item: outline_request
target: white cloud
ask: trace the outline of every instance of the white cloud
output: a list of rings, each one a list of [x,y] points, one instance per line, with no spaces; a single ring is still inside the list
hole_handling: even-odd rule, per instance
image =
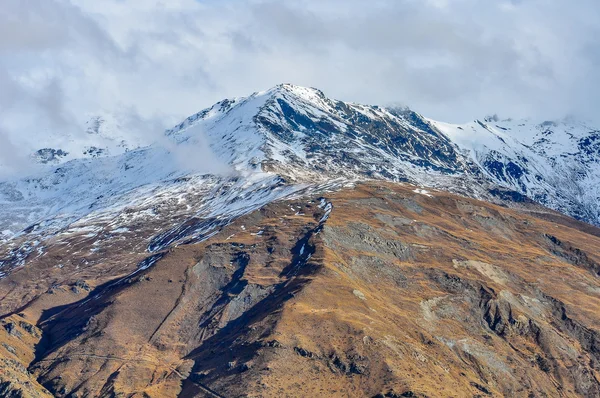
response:
[[[284,82],[319,87],[332,97],[359,102],[383,104],[401,101],[432,118],[460,122],[492,112],[514,117],[560,118],[569,112],[595,118],[600,84],[600,7],[596,0],[570,2],[543,0],[290,0],[286,1],[238,0],[4,0],[0,21],[0,143],[11,141],[17,151],[28,152],[42,145],[66,145],[84,135],[83,124],[90,113],[104,112],[116,115],[130,135],[148,142],[180,119],[226,97],[245,95]]]

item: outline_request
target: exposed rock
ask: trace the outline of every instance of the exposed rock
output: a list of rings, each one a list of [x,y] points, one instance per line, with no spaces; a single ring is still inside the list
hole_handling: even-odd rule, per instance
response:
[[[37,161],[44,164],[51,163],[59,163],[60,159],[68,155],[68,153],[60,149],[47,148],[43,148],[35,152],[34,157]]]
[[[5,322],[3,326],[6,331],[7,331],[9,335],[14,337],[19,338],[22,336],[21,332],[17,329],[17,325],[13,322],[7,322],[6,324]]]

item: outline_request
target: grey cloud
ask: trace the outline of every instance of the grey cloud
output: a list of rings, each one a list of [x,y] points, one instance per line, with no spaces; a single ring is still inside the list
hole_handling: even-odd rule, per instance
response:
[[[350,101],[382,104],[402,102],[430,117],[460,123],[492,112],[504,116],[555,119],[569,114],[600,119],[596,113],[600,83],[600,6],[596,0],[571,2],[540,0],[288,0],[230,0],[218,1],[174,0],[167,2],[144,0],[5,0],[0,20],[0,104],[3,114],[0,133],[11,140],[17,148],[25,145],[20,138],[24,131],[40,130],[71,134],[75,140],[81,131],[82,115],[102,111],[118,115],[131,134],[159,137],[162,129],[222,98],[245,95],[284,82],[319,87],[331,96]]]
[[[540,82],[552,85],[555,75],[551,59],[536,46],[536,42],[519,44],[521,32],[512,19],[517,12],[502,11],[498,2],[489,2],[487,6],[475,1],[454,2],[450,8],[429,7],[415,2],[379,2],[380,7],[367,7],[354,4],[356,13],[340,15],[329,15],[318,11],[314,3],[311,12],[297,9],[288,3],[262,3],[255,6],[256,19],[252,30],[260,32],[259,26],[266,26],[273,36],[271,47],[304,48],[308,47],[322,52],[323,47],[330,50],[317,65],[329,63],[333,57],[339,57],[339,52],[330,51],[338,46],[346,49],[344,56],[348,64],[366,58],[375,66],[362,72],[366,74],[380,74],[373,87],[364,87],[359,83],[356,90],[348,90],[347,96],[361,97],[367,95],[369,99],[377,101],[377,96],[369,93],[377,90],[380,101],[394,100],[393,96],[402,95],[403,99],[435,115],[437,108],[451,98],[472,99],[472,104],[466,103],[450,115],[444,112],[443,117],[459,120],[470,113],[474,116],[481,112],[479,104],[515,111],[509,106],[503,106],[502,101],[511,102],[503,92],[509,87],[515,98],[525,98],[530,95],[529,102],[535,102],[537,93],[543,98],[547,95],[535,85]],[[532,27],[540,23],[536,12],[528,14]],[[502,92],[502,99],[492,100]],[[337,87],[332,87],[332,91],[341,91]],[[472,12],[479,7],[483,12]],[[358,79],[348,79],[354,84]],[[311,19],[309,23],[301,18]],[[518,47],[528,45],[523,50]]]

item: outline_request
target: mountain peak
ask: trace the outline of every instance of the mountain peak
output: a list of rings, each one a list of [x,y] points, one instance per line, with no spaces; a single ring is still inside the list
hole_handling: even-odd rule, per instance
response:
[[[310,87],[306,87],[292,84],[288,83],[283,83],[278,85],[267,91],[273,93],[288,93],[293,95],[304,100],[311,101],[317,101],[321,100],[326,99],[325,94],[320,90],[316,88]]]

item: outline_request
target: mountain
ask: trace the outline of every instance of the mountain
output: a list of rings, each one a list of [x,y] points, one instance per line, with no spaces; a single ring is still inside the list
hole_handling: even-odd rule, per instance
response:
[[[591,223],[600,223],[598,204],[600,169],[600,131],[572,120],[538,123],[490,118],[461,125],[453,125],[430,120],[408,109],[388,109],[329,100],[320,90],[283,85],[272,90],[241,99],[223,101],[210,108],[191,117],[167,133],[181,141],[193,139],[199,130],[206,132],[213,148],[219,148],[219,154],[238,166],[260,163],[264,169],[287,175],[300,180],[336,176],[404,181],[447,189],[471,195],[485,195],[476,186],[499,185],[526,196],[546,206]],[[247,153],[239,153],[239,146],[249,148]],[[239,129],[222,130],[239,124]]]
[[[71,396],[192,396],[289,395],[437,396],[460,390],[460,395],[600,395],[598,368],[600,276],[599,226],[600,132],[573,120],[539,123],[488,118],[461,125],[434,122],[409,109],[390,109],[331,100],[318,90],[285,84],[247,97],[223,100],[167,131],[157,143],[111,155],[68,157],[63,148],[38,151],[42,163],[37,175],[0,182],[0,355],[6,374],[0,373],[0,390],[8,394]],[[89,127],[91,136],[103,129],[100,120]]]

